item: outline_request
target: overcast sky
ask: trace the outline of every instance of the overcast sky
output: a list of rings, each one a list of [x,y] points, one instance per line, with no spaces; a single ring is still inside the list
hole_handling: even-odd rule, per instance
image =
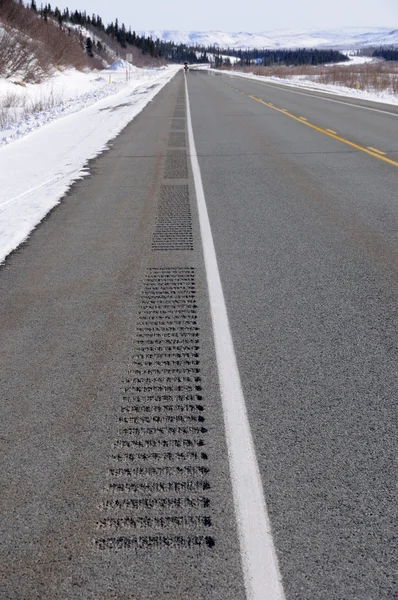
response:
[[[369,27],[376,26],[398,28],[398,0],[332,0],[329,5],[319,0],[288,0],[269,2],[262,0],[251,0],[244,2],[236,0],[202,0],[198,2],[175,0],[168,2],[164,0],[111,0],[50,0],[53,7],[85,10],[89,14],[95,13],[100,15],[106,24],[116,18],[134,30],[165,29],[174,29],[182,31],[196,31],[219,30],[227,32],[260,32],[278,29],[331,28],[352,26]]]

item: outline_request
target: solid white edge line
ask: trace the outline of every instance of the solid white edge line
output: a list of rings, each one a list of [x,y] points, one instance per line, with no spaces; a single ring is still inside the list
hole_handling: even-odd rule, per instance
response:
[[[289,86],[285,83],[272,83],[263,81],[259,81],[253,78],[244,76],[237,73],[232,73],[232,76],[237,77],[262,85],[281,90],[300,95],[331,102],[338,103],[343,105],[362,109],[380,113],[391,116],[398,117],[398,113],[393,113],[385,110],[368,107],[362,105],[335,99],[333,98],[328,98],[317,94],[322,94],[332,93],[325,90],[314,90],[315,94],[311,94],[287,88],[294,87],[293,85]],[[373,102],[378,102],[370,100],[364,99],[364,101]],[[344,97],[351,98],[350,96],[346,96]],[[227,73],[222,72],[223,74]]]
[[[211,313],[222,404],[233,494],[245,587],[247,600],[285,600],[284,593],[260,476],[235,354],[216,256],[193,134],[187,82],[185,75],[189,148],[196,194]]]

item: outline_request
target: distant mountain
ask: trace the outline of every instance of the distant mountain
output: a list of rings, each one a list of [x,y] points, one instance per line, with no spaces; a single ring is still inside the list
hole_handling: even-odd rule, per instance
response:
[[[214,45],[224,48],[265,48],[269,49],[286,48],[318,48],[355,49],[372,46],[398,45],[398,29],[368,27],[370,28],[346,28],[326,30],[311,29],[305,30],[281,30],[257,33],[247,33],[243,32],[229,33],[217,31],[192,32],[185,32],[173,30],[163,30],[141,31],[140,34],[164,41],[171,41],[193,46],[198,45],[209,46]]]

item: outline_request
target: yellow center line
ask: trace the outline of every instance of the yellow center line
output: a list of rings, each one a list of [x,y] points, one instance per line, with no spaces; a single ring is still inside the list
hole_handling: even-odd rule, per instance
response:
[[[372,147],[368,147],[368,149],[373,151],[381,155],[385,155],[386,153],[378,149]]]
[[[337,132],[333,130],[329,129],[326,129],[326,131],[332,133],[332,134],[336,134]]]
[[[392,160],[383,156],[376,151],[372,150],[356,144],[329,131],[325,129],[320,128],[310,123],[301,120],[301,119],[290,113],[285,109],[280,109],[276,107],[272,106],[271,107],[275,110],[282,113],[299,122],[307,126],[332,138],[337,140],[365,153],[377,158],[394,166],[398,167],[398,162]],[[255,97],[249,94],[248,97],[254,100],[267,106],[271,105],[265,102],[261,99]]]

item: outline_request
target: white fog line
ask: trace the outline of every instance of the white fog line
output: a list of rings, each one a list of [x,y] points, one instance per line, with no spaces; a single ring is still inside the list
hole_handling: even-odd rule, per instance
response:
[[[222,287],[204,193],[200,169],[194,141],[187,84],[185,80],[187,103],[187,115],[189,146],[198,207],[200,227],[205,263],[218,370],[234,502],[247,600],[284,600],[284,594],[266,506],[252,437],[233,344]]]

